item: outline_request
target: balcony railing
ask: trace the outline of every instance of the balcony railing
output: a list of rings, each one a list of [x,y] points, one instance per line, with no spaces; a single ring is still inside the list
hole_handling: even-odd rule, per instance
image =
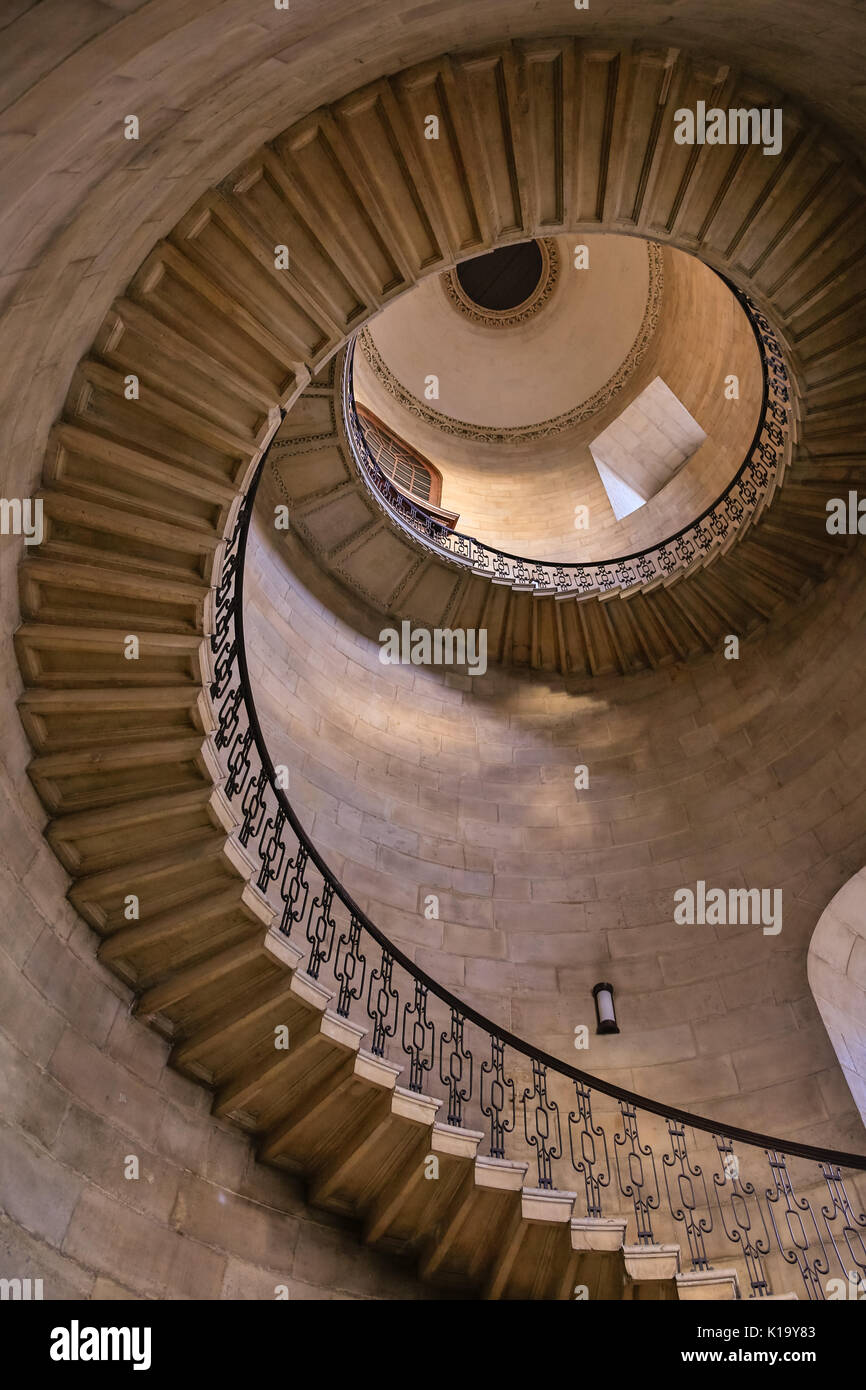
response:
[[[700,1271],[737,1262],[754,1298],[770,1293],[770,1266],[792,1271],[809,1299],[825,1298],[827,1277],[866,1279],[866,1217],[849,1194],[852,1172],[866,1172],[866,1156],[792,1142],[673,1107],[599,1079],[533,1046],[472,1009],[415,964],[369,919],[330,870],[308,837],[278,780],[257,715],[244,646],[243,584],[249,526],[266,452],[237,515],[216,593],[211,693],[218,718],[214,739],[226,776],[225,792],[239,813],[238,837],[255,864],[255,884],[276,910],[278,929],[304,952],[304,970],[334,990],[336,1013],[368,1027],[367,1045],[372,1053],[402,1065],[408,1090],[441,1097],[446,1124],[480,1132],[488,1155],[530,1163],[529,1183],[575,1194],[575,1216],[628,1218],[627,1242],[648,1245],[674,1233],[691,1268]],[[780,375],[772,394],[786,390]],[[770,454],[783,446],[767,439]]]
[[[783,479],[791,449],[791,393],[782,351],[771,325],[755,304],[732,283],[725,281],[745,312],[759,349],[763,381],[759,419],[743,464],[722,494],[690,523],[661,541],[636,552],[599,561],[537,561],[507,553],[444,525],[419,503],[412,502],[397,489],[379,467],[368,445],[354,400],[354,337],[349,343],[344,361],[342,391],[344,424],[357,469],[382,509],[412,537],[437,553],[447,562],[460,565],[497,583],[542,596],[586,598],[629,591],[670,581],[678,573],[708,562],[717,551],[729,548],[735,537],[758,517]]]

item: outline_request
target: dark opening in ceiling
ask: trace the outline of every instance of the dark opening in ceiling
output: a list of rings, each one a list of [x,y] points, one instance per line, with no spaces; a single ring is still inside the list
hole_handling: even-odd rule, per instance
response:
[[[535,241],[528,241],[519,244],[503,247],[487,254],[464,262],[457,266],[456,273],[463,291],[475,303],[486,310],[503,311],[513,309],[524,303],[533,293],[538,285],[543,271],[543,259],[541,249]]]

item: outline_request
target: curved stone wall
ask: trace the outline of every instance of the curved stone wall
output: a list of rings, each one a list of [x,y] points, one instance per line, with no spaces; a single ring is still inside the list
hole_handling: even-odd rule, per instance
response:
[[[728,661],[722,655],[634,678],[573,681],[492,669],[473,680],[434,669],[380,664],[376,626],[315,568],[301,547],[259,526],[247,562],[247,638],[258,707],[274,759],[290,768],[289,794],[315,844],[370,917],[428,972],[478,1009],[550,1052],[636,1091],[748,1127],[841,1147],[863,1148],[863,1128],[809,988],[805,963],[811,934],[828,899],[864,856],[866,826],[862,784],[866,718],[859,693],[865,656],[857,631],[866,596],[863,572],[849,563],[827,588]],[[783,930],[772,936],[757,926],[676,925],[673,894],[702,880],[710,887],[781,889]],[[578,1056],[573,1049],[575,1025],[594,1022],[591,986],[609,978],[617,990],[621,1036],[597,1038]],[[589,768],[589,789],[574,789],[576,766]],[[429,894],[438,897],[439,920],[424,916]],[[272,507],[265,473],[258,516]]]

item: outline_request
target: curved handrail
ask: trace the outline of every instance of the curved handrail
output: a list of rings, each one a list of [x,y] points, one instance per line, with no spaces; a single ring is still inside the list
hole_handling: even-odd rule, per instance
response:
[[[566,1119],[571,1168],[584,1179],[587,1216],[601,1216],[603,1192],[615,1173],[621,1196],[633,1204],[638,1242],[653,1242],[652,1213],[659,1208],[661,1191],[653,1148],[639,1135],[640,1112],[664,1119],[672,1152],[660,1156],[671,1219],[684,1224],[694,1269],[709,1268],[703,1234],[712,1229],[712,1213],[697,1220],[680,1195],[672,1198],[667,1179],[691,1191],[702,1184],[708,1212],[710,1196],[701,1166],[691,1161],[685,1129],[711,1134],[724,1171],[711,1176],[724,1234],[746,1258],[754,1297],[770,1291],[762,1260],[770,1251],[770,1226],[783,1260],[798,1267],[809,1297],[822,1297],[820,1279],[833,1257],[846,1274],[852,1260],[866,1276],[866,1242],[861,1259],[851,1252],[851,1236],[866,1232],[866,1215],[855,1215],[843,1181],[842,1168],[866,1171],[866,1156],[777,1138],[674,1107],[603,1080],[546,1053],[485,1017],[435,980],[388,939],[339,882],[306,833],[278,778],[256,710],[244,642],[243,587],[250,519],[273,433],[236,516],[216,591],[211,696],[217,715],[214,744],[226,767],[225,795],[240,808],[238,840],[251,856],[257,889],[276,904],[281,933],[305,942],[306,972],[316,980],[325,969],[333,980],[338,1016],[364,1015],[372,1023],[370,1051],[408,1063],[408,1090],[421,1093],[438,1057],[439,1079],[448,1097],[447,1123],[462,1127],[470,1117],[488,1132],[491,1157],[503,1158],[517,1119],[518,1088],[506,1060],[509,1052],[530,1065],[521,1099],[527,1150],[537,1158],[539,1188],[554,1187],[554,1165],[565,1161],[559,1100],[550,1090],[570,1082],[575,1093]],[[797,1197],[786,1161],[789,1157],[817,1162],[830,1199],[820,1210],[821,1228],[808,1196]],[[761,1198],[753,1183],[740,1178],[733,1143],[765,1151],[772,1183]],[[622,1131],[613,1135],[614,1166],[603,1127],[592,1118],[592,1092],[618,1102]],[[790,1234],[792,1217],[811,1232],[805,1247]],[[486,1055],[478,1069],[476,1034]],[[765,1236],[755,1236],[751,1226],[760,1220]],[[722,1208],[723,1191],[731,1211]],[[341,908],[348,920],[336,921]]]
[[[791,391],[781,347],[769,321],[757,306],[727,278],[716,272],[739,302],[750,325],[758,347],[762,376],[762,395],[757,424],[743,463],[718,497],[695,518],[663,540],[633,552],[599,561],[537,561],[485,544],[473,536],[449,529],[393,486],[372,455],[354,403],[354,358],[357,334],[349,342],[344,361],[342,387],[343,418],[350,447],[358,471],[380,506],[414,539],[419,540],[449,562],[464,565],[473,572],[539,595],[589,597],[666,582],[676,573],[706,562],[714,552],[730,544],[732,536],[754,520],[783,479],[790,448]]]

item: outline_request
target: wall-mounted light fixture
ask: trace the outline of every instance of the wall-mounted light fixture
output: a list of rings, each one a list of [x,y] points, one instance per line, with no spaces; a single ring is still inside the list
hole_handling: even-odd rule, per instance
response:
[[[597,1019],[597,1034],[612,1034],[619,1033],[616,1017],[613,986],[607,982],[596,983],[592,991],[595,1004]]]

